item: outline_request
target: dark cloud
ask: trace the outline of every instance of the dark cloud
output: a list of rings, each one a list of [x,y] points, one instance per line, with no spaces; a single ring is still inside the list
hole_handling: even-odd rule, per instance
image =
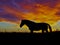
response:
[[[11,14],[7,14],[3,15],[0,15],[0,18],[4,18],[8,20],[14,21],[18,21],[18,18],[14,16]]]

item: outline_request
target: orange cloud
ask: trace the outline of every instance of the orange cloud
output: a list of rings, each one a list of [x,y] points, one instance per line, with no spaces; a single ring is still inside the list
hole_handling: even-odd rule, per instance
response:
[[[12,14],[14,17],[17,17],[18,20],[15,22],[14,21],[10,21],[11,20],[5,19],[5,18],[0,18],[0,22],[2,21],[3,22],[3,21],[6,21],[7,22],[7,21],[13,22],[13,23],[19,23],[20,24],[20,20],[22,20],[22,19],[28,19],[28,20],[32,20],[36,22],[45,22],[51,24],[51,25],[53,24],[59,20],[60,20],[60,14],[59,14],[60,13],[60,0],[55,3],[55,5],[52,5],[52,7],[50,6],[51,3],[49,2],[48,3],[43,3],[43,4],[35,3],[30,5],[27,3],[27,4],[23,4],[24,2],[23,3],[20,3],[20,7],[19,8],[22,7],[22,8],[24,11],[22,11],[20,9],[19,10],[14,8],[14,7],[11,7],[11,6],[5,6],[3,7],[4,8],[5,12],[4,12],[4,15],[6,13]],[[25,1],[28,1],[28,0]],[[25,12],[25,11],[27,11]],[[44,1],[43,1],[44,2]],[[52,1],[53,2],[53,1]],[[26,2],[25,2],[26,3]],[[41,2],[40,3],[41,3]],[[18,5],[18,4],[17,4]]]
[[[14,9],[10,7],[4,7],[6,12],[9,13],[13,14],[14,16],[19,17],[17,18],[21,20],[24,19],[33,20],[39,22],[46,22],[52,24],[60,19],[60,17],[56,15],[55,16],[56,12],[58,12],[60,7],[60,3],[57,3],[55,7],[53,8],[50,7],[46,5],[40,4],[35,4],[32,6],[26,5],[22,7],[27,10],[29,11],[25,13],[18,10]]]

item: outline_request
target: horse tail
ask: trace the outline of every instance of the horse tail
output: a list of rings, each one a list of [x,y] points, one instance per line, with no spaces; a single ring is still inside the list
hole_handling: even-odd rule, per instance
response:
[[[51,33],[52,31],[52,29],[50,25],[48,23],[48,26],[50,30]]]

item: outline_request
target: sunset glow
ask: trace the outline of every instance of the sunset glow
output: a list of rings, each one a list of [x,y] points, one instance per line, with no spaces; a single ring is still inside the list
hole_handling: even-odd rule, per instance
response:
[[[16,24],[18,28],[17,29],[18,30],[18,29],[21,30],[19,29],[20,27],[19,26],[20,25],[20,21],[24,19],[31,20],[38,23],[38,22],[46,22],[46,23],[49,23],[52,27],[54,32],[57,28],[55,28],[57,23],[60,20],[60,0],[0,0],[0,22],[10,22],[10,23]],[[25,28],[27,28],[27,32],[28,32],[28,27],[27,26],[23,27],[23,29],[21,29],[25,31],[26,29]],[[60,27],[59,23],[60,24],[60,22],[59,22],[58,26],[57,25],[59,31],[60,31],[60,28],[59,27]],[[2,26],[2,24],[0,26]],[[53,28],[53,26],[55,27]],[[15,28],[16,29],[16,27]],[[2,28],[3,28],[3,27]],[[25,30],[24,29],[25,29]],[[16,32],[17,32],[17,31]],[[22,31],[23,32],[23,31]]]

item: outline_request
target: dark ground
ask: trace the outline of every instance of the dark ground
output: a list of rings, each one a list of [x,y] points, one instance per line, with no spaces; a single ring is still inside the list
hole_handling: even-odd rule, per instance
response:
[[[0,33],[0,39],[6,40],[4,39],[10,39],[10,38],[14,40],[14,39],[17,40],[59,40],[60,38],[60,32],[53,32],[49,33],[51,32],[47,33],[43,33],[45,34],[39,33],[32,33],[34,34],[28,33],[17,33],[13,32],[15,33]]]

